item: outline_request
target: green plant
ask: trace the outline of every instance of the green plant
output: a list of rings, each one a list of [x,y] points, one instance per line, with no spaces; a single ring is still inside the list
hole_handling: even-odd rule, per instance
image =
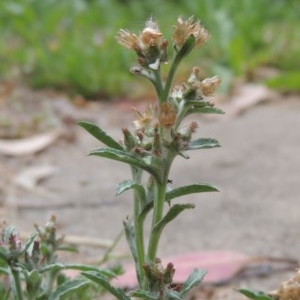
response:
[[[36,230],[27,241],[23,244],[13,226],[5,226],[2,231],[0,249],[0,270],[1,280],[0,285],[1,299],[6,300],[11,299],[24,300],[22,299],[39,300],[57,300],[62,298],[67,299],[90,299],[95,295],[103,294],[103,291],[86,279],[81,277],[69,278],[62,272],[65,270],[92,271],[96,274],[100,274],[108,278],[112,278],[121,273],[119,269],[112,270],[91,266],[79,264],[64,264],[58,260],[57,255],[58,251],[75,251],[76,249],[70,245],[64,244],[62,237],[57,238],[55,217],[51,217],[50,221],[43,227],[35,225]]]
[[[118,42],[126,48],[136,52],[138,59],[138,65],[131,68],[132,73],[146,78],[153,84],[157,97],[157,102],[149,106],[145,112],[136,111],[137,118],[134,122],[136,129],[133,133],[127,128],[123,129],[124,138],[123,143],[119,143],[94,124],[82,121],[78,124],[108,147],[93,150],[90,154],[122,162],[130,165],[132,179],[123,181],[117,186],[116,193],[118,195],[129,189],[133,189],[133,216],[124,221],[125,233],[135,264],[138,283],[138,289],[127,294],[123,291],[114,287],[102,276],[98,276],[91,272],[85,272],[81,274],[103,286],[119,299],[127,300],[135,298],[152,299],[182,299],[189,290],[201,282],[206,271],[195,269],[183,285],[176,290],[172,288],[172,280],[175,270],[171,261],[164,268],[157,254],[159,242],[165,226],[176,218],[179,214],[188,209],[192,209],[194,205],[189,203],[179,204],[173,204],[173,199],[185,195],[196,193],[218,191],[212,185],[205,183],[193,184],[172,189],[170,183],[169,173],[176,155],[188,159],[187,151],[219,147],[218,141],[211,138],[204,138],[192,139],[197,127],[197,122],[192,122],[185,126],[181,125],[183,121],[189,115],[197,113],[205,113],[223,114],[206,98],[213,95],[221,80],[217,76],[201,80],[200,69],[195,67],[186,82],[174,87],[173,80],[180,63],[196,48],[202,46],[209,38],[208,32],[196,21],[192,17],[186,20],[179,18],[173,29],[172,41],[173,51],[168,74],[166,80],[162,80],[161,72],[169,57],[168,48],[168,42],[163,36],[159,29],[158,24],[151,19],[147,23],[141,34],[137,35],[121,28],[116,38]],[[152,210],[152,220],[149,239],[145,237],[144,222]]]

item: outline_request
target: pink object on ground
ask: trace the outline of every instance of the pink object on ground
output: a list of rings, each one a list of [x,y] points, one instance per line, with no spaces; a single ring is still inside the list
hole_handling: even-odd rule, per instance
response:
[[[162,263],[164,267],[170,262],[172,262],[176,271],[173,280],[174,283],[183,283],[189,276],[195,268],[206,270],[208,272],[204,278],[204,282],[209,283],[216,283],[228,280],[240,271],[250,259],[249,256],[236,252],[218,251],[210,251],[206,252],[200,252],[190,253],[162,259]],[[134,266],[129,265],[124,267],[125,273],[114,280],[113,279],[113,284],[121,287],[135,287],[137,283]]]

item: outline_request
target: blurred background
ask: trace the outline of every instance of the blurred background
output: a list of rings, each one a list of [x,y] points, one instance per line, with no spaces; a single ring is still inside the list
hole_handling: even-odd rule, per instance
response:
[[[119,28],[124,28],[137,32],[142,29],[146,20],[151,17],[159,22],[162,32],[170,36],[172,31],[170,24],[174,24],[179,15],[186,18],[192,15],[200,19],[212,36],[211,40],[204,46],[202,51],[195,51],[193,56],[189,61],[189,67],[196,64],[205,69],[209,76],[219,74],[223,80],[221,91],[228,92],[236,78],[241,78],[245,81],[260,81],[273,88],[285,91],[300,91],[300,85],[300,21],[299,17],[300,5],[299,0],[199,0],[171,0],[167,1],[151,0],[42,0],[2,0],[0,4],[0,80],[7,82],[20,82],[34,88],[52,88],[90,99],[107,99],[125,96],[142,97],[148,90],[139,90],[127,70],[133,63],[135,55],[129,51],[124,51],[114,38]],[[184,74],[184,66],[180,71]]]

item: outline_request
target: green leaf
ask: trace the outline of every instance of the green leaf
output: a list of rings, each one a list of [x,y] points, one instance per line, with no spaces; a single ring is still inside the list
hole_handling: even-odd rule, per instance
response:
[[[42,273],[52,271],[58,271],[68,269],[76,270],[81,271],[95,271],[101,273],[109,278],[112,278],[116,276],[116,274],[112,271],[108,269],[105,269],[93,266],[86,265],[80,264],[70,264],[54,263],[56,264],[51,264],[46,266],[39,271]]]
[[[5,228],[4,229],[2,235],[3,244],[9,244],[10,238],[11,236],[15,235],[15,228],[13,226],[9,226]]]
[[[204,270],[194,269],[190,276],[188,278],[183,285],[182,289],[180,293],[180,294],[182,297],[189,291],[194,287],[200,284],[202,281],[207,272],[208,271]]]
[[[89,283],[88,281],[80,279],[73,279],[75,280],[71,280],[67,281],[61,285],[49,296],[48,300],[59,300],[64,296],[70,293],[74,292],[83,287],[88,285]]]
[[[37,294],[38,294],[40,286],[42,282],[42,276],[37,269],[33,269],[33,270],[29,272],[25,270],[23,272],[25,277],[26,283],[26,287],[29,299],[35,299]]]
[[[184,186],[174,189],[167,191],[166,196],[166,201],[169,201],[175,198],[186,195],[195,193],[210,192],[220,191],[211,185],[206,183],[198,183],[200,184],[195,184]]]
[[[251,290],[245,289],[238,289],[239,292],[245,296],[251,299],[258,300],[274,300],[274,298],[264,293],[265,292]]]
[[[183,196],[190,194],[196,193],[207,192],[212,192],[219,191],[218,189],[207,183],[201,183],[197,184],[194,184],[173,189],[166,192],[165,201],[169,202],[171,200],[178,197]],[[153,199],[152,197],[152,201],[149,196],[149,198],[146,204],[143,208],[139,216],[139,218],[144,218],[151,209],[153,206]],[[149,195],[153,197],[155,195]]]
[[[177,291],[171,290],[169,289],[166,294],[166,299],[171,300],[176,300],[174,299],[181,300],[182,300],[182,298],[180,294],[181,293],[175,292]]]
[[[93,136],[107,146],[116,149],[121,150],[123,149],[121,145],[111,137],[107,134],[100,128],[94,124],[87,122],[83,121],[79,121],[77,124],[83,128],[87,131]]]
[[[131,221],[127,219],[122,223],[124,224],[125,232],[126,239],[130,249],[132,256],[134,260],[137,273],[138,282],[141,282],[142,274],[138,273],[140,272],[138,266],[138,255],[135,240],[135,230],[133,225]]]
[[[163,218],[163,219],[154,226],[153,231],[156,231],[161,233],[164,227],[173,220],[183,211],[186,209],[191,209],[195,207],[193,204],[176,204],[172,206]]]
[[[125,230],[125,235],[131,251],[132,255],[134,259],[134,261],[137,261],[137,253],[135,241],[135,232],[134,227],[131,221],[127,219],[124,221],[123,222]]]
[[[177,154],[185,159],[189,159],[190,157],[183,151],[178,151]]]
[[[218,141],[214,139],[208,138],[200,138],[196,140],[192,140],[189,144],[187,150],[208,149],[209,148],[221,147]]]
[[[30,237],[26,242],[24,247],[23,252],[27,251],[34,241],[36,236],[39,234],[37,233],[33,233]]]
[[[41,274],[42,273],[52,271],[57,271],[65,269],[65,265],[61,263],[57,262],[57,263],[47,265],[43,268],[40,269]]]
[[[152,166],[148,164],[142,160],[127,152],[123,150],[119,150],[110,148],[98,148],[100,149],[96,149],[89,153],[89,155],[92,155],[104,157],[129,164],[133,166],[144,170],[153,175],[156,179],[160,180],[160,176],[158,170],[157,170]]]
[[[213,114],[224,114],[224,111],[215,107],[214,106],[211,102],[206,101],[202,100],[188,100],[185,105],[189,108],[188,109],[186,115],[192,114],[194,113]]]
[[[0,260],[1,260],[6,263],[8,260],[10,256],[10,251],[4,247],[0,247]]]
[[[226,113],[222,110],[214,107],[206,106],[204,107],[196,107],[189,110],[187,114],[199,113],[206,114],[224,114]]]
[[[100,273],[107,277],[108,278],[112,278],[116,277],[116,273],[109,269],[101,268],[93,266],[81,264],[67,264],[66,266],[65,264],[65,269],[69,269],[83,271],[94,271],[100,274]]]
[[[59,251],[63,251],[67,252],[78,253],[78,251],[77,247],[72,245],[66,244],[60,244],[57,249]]]
[[[9,275],[10,273],[8,268],[0,267],[0,274],[2,274]]]
[[[116,188],[116,194],[117,196],[124,192],[125,191],[129,189],[135,189],[138,193],[140,197],[140,198],[145,199],[145,190],[143,186],[134,182],[135,181],[129,180],[125,180],[118,184]]]
[[[156,293],[151,292],[147,291],[139,290],[135,290],[137,291],[132,291],[130,294],[131,297],[133,297],[149,300],[157,300],[158,298],[158,294]]]
[[[102,286],[103,287],[118,299],[121,300],[130,300],[130,296],[129,298],[122,289],[112,286],[108,281],[106,277],[101,274],[94,272],[82,272],[81,274],[89,279],[94,282]]]

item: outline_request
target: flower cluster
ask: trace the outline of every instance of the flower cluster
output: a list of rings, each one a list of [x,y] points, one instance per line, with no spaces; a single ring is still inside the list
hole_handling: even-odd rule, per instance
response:
[[[159,29],[158,24],[151,19],[146,22],[146,26],[143,30],[139,35],[134,34],[127,30],[121,29],[116,37],[117,41],[127,49],[134,50],[137,54],[140,65],[154,69],[158,68],[159,64],[167,61],[167,49],[168,41],[163,39],[163,36]]]
[[[180,196],[206,191],[218,191],[215,187],[203,183],[188,185],[176,188],[171,188],[172,180],[169,175],[174,159],[178,156],[188,159],[188,151],[200,149],[214,148],[220,146],[217,140],[210,138],[193,138],[198,125],[195,121],[182,125],[182,121],[188,116],[195,113],[220,114],[224,112],[214,107],[213,103],[205,98],[213,95],[221,80],[217,76],[202,80],[199,68],[194,68],[186,82],[174,87],[173,82],[180,63],[195,48],[200,46],[208,40],[210,34],[192,17],[186,20],[179,17],[173,29],[172,41],[174,50],[170,63],[169,72],[162,74],[160,66],[168,60],[167,49],[168,42],[164,39],[157,23],[150,19],[140,34],[134,34],[127,30],[120,30],[116,38],[119,43],[137,54],[139,65],[131,68],[132,73],[147,78],[154,86],[157,98],[157,102],[153,105],[149,105],[145,112],[134,110],[136,118],[134,131],[123,128],[123,140],[120,144],[95,125],[87,122],[78,123],[107,147],[93,150],[90,154],[108,158],[128,164],[131,166],[132,180],[125,180],[118,185],[116,190],[118,195],[129,189],[134,189],[133,198],[134,209],[132,219],[127,218],[124,224],[126,236],[135,265],[138,284],[138,289],[129,293],[131,300],[135,297],[145,299],[183,299],[188,291],[202,281],[205,272],[195,269],[183,285],[173,289],[174,266],[171,262],[164,269],[157,255],[159,241],[165,226],[185,210],[194,208],[193,204],[188,203],[180,204],[175,204],[170,201]],[[149,238],[145,238],[145,221],[152,210],[152,222],[149,229]],[[118,299],[130,299],[120,290],[109,285],[109,290],[115,295],[119,295]],[[105,282],[105,288],[109,283]]]
[[[200,71],[199,67],[194,67],[185,87],[187,95],[189,93],[194,94],[195,98],[200,100],[204,98],[205,97],[214,96],[215,91],[216,89],[219,85],[221,81],[219,77],[215,76],[201,80]]]
[[[139,35],[134,34],[126,30],[120,30],[117,36],[117,41],[126,48],[134,50],[137,54],[140,67],[135,67],[131,69],[135,74],[146,77],[155,85],[159,100],[157,106],[149,105],[145,112],[142,113],[135,109],[136,120],[134,122],[136,131],[134,135],[127,129],[123,129],[125,148],[143,157],[149,155],[159,156],[163,152],[160,148],[165,146],[173,148],[177,152],[181,152],[187,150],[192,135],[196,130],[198,123],[194,122],[183,128],[179,128],[181,121],[188,115],[196,112],[200,113],[204,111],[214,113],[222,112],[215,109],[213,103],[204,99],[207,97],[213,96],[220,83],[220,78],[215,76],[203,80],[201,74],[199,67],[194,67],[191,74],[185,83],[171,88],[172,73],[166,83],[161,84],[156,81],[160,79],[159,69],[160,63],[167,58],[166,46],[169,43],[163,39],[163,35],[160,31],[157,23],[150,19],[143,30]],[[172,67],[176,69],[181,59],[193,48],[198,47],[208,40],[209,36],[208,32],[201,26],[199,21],[194,21],[193,17],[183,20],[180,16],[173,28],[173,44],[176,52]],[[188,52],[180,51],[185,44]],[[194,40],[189,40],[190,35],[194,37]]]
[[[179,51],[186,42],[187,38],[192,35],[195,39],[196,43],[195,44],[196,47],[200,47],[203,44],[208,40],[210,36],[209,34],[203,26],[201,26],[200,21],[195,22],[193,17],[188,18],[190,19],[184,20],[183,20],[181,16],[177,19],[177,23],[174,27],[173,35],[173,39],[174,45],[176,50]]]
[[[146,26],[139,35],[134,34],[127,30],[121,28],[116,37],[118,43],[128,49],[133,50],[138,54],[138,61],[141,66],[156,70],[158,69],[161,63],[167,62],[168,58],[167,51],[168,41],[163,38],[163,34],[160,32],[158,24],[151,19],[146,22]],[[180,51],[180,50],[191,35],[195,38],[195,47],[199,47],[208,40],[210,36],[204,27],[200,25],[200,21],[195,21],[193,16],[186,20],[180,17],[179,17],[173,31],[173,44],[176,51]]]

